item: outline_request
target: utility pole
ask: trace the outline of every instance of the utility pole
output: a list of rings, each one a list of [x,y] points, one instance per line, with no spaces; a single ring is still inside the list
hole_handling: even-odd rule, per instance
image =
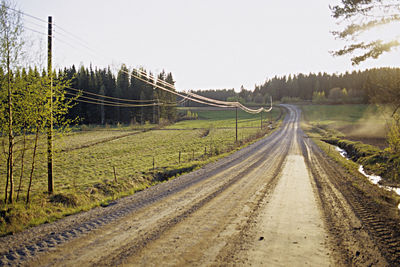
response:
[[[7,53],[7,76],[8,98],[8,110],[9,122],[8,120],[9,126],[9,147],[7,161],[7,177],[4,203],[7,204],[7,196],[8,184],[10,183],[9,203],[13,203],[13,190],[14,192],[13,183],[13,150],[14,144],[13,121],[13,111],[12,106],[13,108],[11,83],[10,62],[10,53],[9,40],[6,45]]]
[[[261,127],[260,125],[262,131],[262,113],[263,111],[260,112],[261,120]]]
[[[158,97],[157,99],[157,105],[158,109],[157,107],[158,112],[157,117],[158,121],[157,122],[159,125],[161,116],[160,112],[161,114],[160,107],[160,102]]]
[[[156,105],[157,104],[153,103],[153,124],[156,124]]]
[[[47,152],[48,162],[48,194],[52,194],[54,190],[53,169],[53,87],[52,62],[52,18],[50,15],[48,18],[48,75],[50,79],[50,106],[49,119],[47,128],[48,154]]]
[[[236,106],[236,142],[238,142],[238,110]]]

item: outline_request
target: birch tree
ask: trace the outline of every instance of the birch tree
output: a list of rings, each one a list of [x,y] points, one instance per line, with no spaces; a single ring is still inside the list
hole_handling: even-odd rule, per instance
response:
[[[6,78],[5,84],[7,89],[7,110],[6,115],[0,127],[2,127],[1,132],[4,133],[8,133],[7,169],[5,192],[5,203],[12,203],[13,201],[14,184],[13,177],[13,165],[14,157],[13,159],[14,137],[15,135],[13,113],[15,85],[13,82],[12,72],[18,70],[19,62],[22,52],[22,47],[24,43],[22,37],[23,27],[21,17],[21,13],[14,11],[15,7],[9,0],[2,0],[0,8],[0,63],[2,67],[6,72],[5,78]]]

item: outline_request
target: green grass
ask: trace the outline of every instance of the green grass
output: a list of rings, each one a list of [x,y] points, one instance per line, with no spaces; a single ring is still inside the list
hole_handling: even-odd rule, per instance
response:
[[[382,144],[378,141],[371,141],[371,137],[374,139],[385,140],[385,131],[380,130],[385,127],[384,115],[375,106],[361,105],[301,105],[305,121],[302,122],[302,129],[326,152],[333,151],[329,154],[337,161],[356,172],[359,164],[363,165],[365,170],[381,176],[386,182],[393,183],[399,183],[400,163],[400,155],[391,154],[388,150],[376,147],[375,144]],[[339,153],[334,150],[334,146],[321,141],[322,140],[338,146],[345,150],[356,163],[340,159]]]
[[[388,117],[389,113],[385,112],[380,108],[373,105],[302,105],[303,117],[308,123],[314,127],[317,127],[323,130],[328,130],[335,132],[335,135],[357,141],[361,141],[384,148],[386,145],[385,139],[386,137]]]
[[[362,141],[368,137],[375,137],[383,139],[385,138],[384,128],[386,122],[377,107],[372,105],[365,105],[360,104],[356,105],[301,105],[303,119],[302,127],[311,137],[320,138],[346,138],[346,136],[351,136],[353,140]]]
[[[208,128],[235,127],[236,119],[236,111],[233,109],[223,109],[209,110],[202,108],[190,108],[191,112],[198,113],[198,120],[181,121],[166,128],[184,129],[191,128]],[[261,114],[250,114],[245,112],[241,110],[238,110],[238,127],[260,127]],[[275,118],[279,116],[280,112],[280,108],[275,108],[269,113],[262,113],[263,120],[270,120],[271,118]],[[181,109],[185,111],[189,108]]]
[[[307,120],[311,121],[324,122],[350,122],[352,123],[360,120],[367,114],[376,112],[376,107],[367,105],[363,105],[303,105],[301,107]]]
[[[62,137],[57,137],[55,143],[56,151],[54,159],[54,175],[56,196],[50,197],[46,194],[47,180],[46,135],[40,136],[40,141],[31,194],[31,202],[29,206],[24,206],[32,155],[32,148],[25,153],[25,163],[20,201],[12,205],[4,205],[3,200],[4,193],[0,196],[0,235],[19,231],[27,227],[55,220],[64,216],[88,209],[98,205],[105,205],[113,199],[132,194],[145,188],[188,172],[217,159],[260,137],[260,115],[250,115],[239,112],[238,132],[239,144],[235,143],[235,110],[198,110],[199,120],[183,121],[168,126],[164,129],[145,131],[141,128],[133,127],[108,128],[92,126],[83,128],[84,132],[76,129]],[[17,152],[14,176],[15,189],[17,188],[21,172],[20,153]],[[0,165],[0,188],[4,189],[6,172],[3,155]],[[21,138],[16,138],[18,142],[14,148],[18,151],[22,148]],[[276,119],[280,113],[278,108],[271,113],[271,118]],[[270,130],[264,127],[264,134]],[[115,181],[114,168],[116,172],[117,183]],[[31,141],[34,136],[28,136]],[[179,164],[179,151],[181,155]],[[155,165],[153,170],[153,157]]]

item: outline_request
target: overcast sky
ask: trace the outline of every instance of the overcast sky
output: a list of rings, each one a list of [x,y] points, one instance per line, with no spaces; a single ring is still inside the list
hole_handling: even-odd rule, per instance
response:
[[[274,1],[270,0],[115,0],[17,0],[16,5],[22,11],[45,20],[51,14],[55,25],[53,66],[60,67],[83,64],[103,67],[110,65],[114,70],[124,63],[129,67],[143,66],[155,74],[163,69],[173,73],[178,90],[234,88],[239,91],[240,86],[253,90],[255,84],[261,84],[268,78],[291,74],[315,72],[341,73],[358,69],[387,66],[399,67],[400,51],[384,55],[377,60],[369,60],[357,67],[352,67],[349,57],[332,57],[329,52],[343,47],[343,42],[335,40],[330,31],[337,30],[338,26],[332,16],[328,6],[339,2],[334,0],[309,0],[305,1],[291,0]],[[25,16],[24,21],[27,28],[46,33],[47,24]],[[35,39],[47,37],[27,30]],[[42,43],[47,44],[45,38]]]

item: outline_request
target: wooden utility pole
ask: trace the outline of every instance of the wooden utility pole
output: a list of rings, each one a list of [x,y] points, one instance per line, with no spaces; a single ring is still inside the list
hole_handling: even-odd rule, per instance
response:
[[[261,127],[260,125],[262,131],[262,113],[263,111],[260,112],[261,122]]]
[[[154,102],[153,105],[153,124],[156,124],[156,106]]]
[[[54,190],[53,169],[53,90],[52,86],[53,81],[52,68],[52,18],[50,15],[48,18],[48,74],[50,81],[50,106],[49,119],[47,128],[48,139],[47,137],[48,145],[48,151],[47,155],[48,159],[48,194],[52,194]]]
[[[236,106],[236,142],[238,142],[238,110]]]
[[[7,177],[5,195],[5,199],[4,203],[7,203],[7,194],[8,186],[10,183],[9,203],[13,203],[13,190],[14,192],[13,183],[13,150],[14,144],[13,121],[13,114],[12,109],[13,105],[12,100],[11,77],[10,62],[10,51],[9,42],[7,39],[7,48],[6,46],[7,52],[7,73],[8,101],[9,131],[9,146],[7,162]]]
[[[160,102],[158,97],[157,100],[157,108],[158,106],[157,111],[158,111],[157,118],[157,124],[161,123],[160,122],[161,115],[159,114],[161,113],[160,108]]]

